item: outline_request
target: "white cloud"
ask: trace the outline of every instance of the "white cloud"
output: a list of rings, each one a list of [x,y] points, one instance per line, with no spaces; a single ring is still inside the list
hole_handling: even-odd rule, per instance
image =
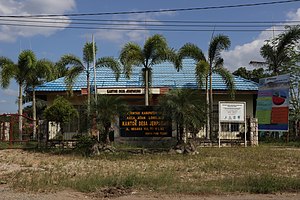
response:
[[[277,27],[271,27],[265,30],[269,30],[268,31],[264,31],[260,33],[260,34],[256,39],[251,42],[244,44],[235,46],[232,50],[225,52],[221,53],[224,59],[225,65],[230,71],[233,71],[240,67],[245,67],[249,68],[249,62],[252,60],[259,61],[263,61],[263,59],[260,55],[260,49],[263,45],[265,40],[272,38],[273,35],[273,31],[269,31],[272,30],[276,30]],[[295,12],[291,12],[287,14],[287,19],[290,20],[300,20],[300,8]],[[274,32],[276,34],[280,34],[279,30]]]
[[[26,0],[22,1],[16,0],[12,0],[8,1],[0,1],[0,15],[24,15],[47,14],[63,14],[67,11],[71,11],[76,7],[75,0],[42,0]],[[54,20],[44,19],[36,20],[38,19],[13,19],[19,21],[12,21],[13,18],[2,18],[1,23],[11,25],[2,25],[0,29],[0,41],[4,41],[9,42],[15,41],[17,37],[21,36],[26,37],[37,35],[41,35],[48,36],[52,34],[61,29],[56,28],[52,28],[38,27],[44,25],[52,26],[58,23],[43,23],[46,21],[51,22],[55,21],[56,22],[67,22],[63,24],[59,23],[59,26],[66,27],[70,21],[66,20],[66,17],[61,17]],[[24,22],[27,20],[33,21],[35,22]],[[27,25],[33,25],[37,27],[30,27]],[[11,21],[4,21],[6,20],[11,20]],[[18,25],[24,25],[22,26],[16,26]]]
[[[107,40],[116,44],[122,45],[123,43],[131,41],[132,42],[142,42],[150,35],[150,31],[146,29],[150,26],[147,26],[147,21],[151,21],[151,24],[155,23],[155,24],[159,25],[163,24],[160,21],[155,19],[160,14],[154,13],[156,14],[138,14],[131,16],[127,18],[122,18],[125,20],[130,20],[127,22],[113,22],[114,26],[108,26],[111,28],[127,29],[125,30],[100,30],[95,33],[95,37],[100,40]],[[171,15],[168,13],[162,13],[161,15]],[[124,26],[119,24],[124,23]],[[139,21],[140,22],[135,22],[135,21]]]
[[[18,91],[13,89],[6,89],[2,90],[2,92],[4,95],[17,97],[18,95]]]
[[[2,100],[4,99],[0,100],[0,104],[6,104],[7,102],[7,100]]]

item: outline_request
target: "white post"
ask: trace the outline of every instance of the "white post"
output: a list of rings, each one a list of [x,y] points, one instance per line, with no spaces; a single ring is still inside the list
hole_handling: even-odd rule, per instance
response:
[[[244,126],[245,124],[244,131],[245,133],[244,134],[245,140],[244,138],[245,142],[244,140],[245,144],[244,146],[247,147],[247,140],[246,135],[247,131],[247,127],[246,112],[246,103],[244,103]]]
[[[96,77],[96,60],[95,55],[96,57],[95,52],[96,54],[95,49],[94,36],[92,35],[93,52],[93,60],[94,74],[94,90],[95,94],[94,92],[95,97],[95,101],[97,101],[97,92]]]
[[[221,115],[221,103],[219,100],[219,121],[218,119],[219,123],[218,121],[219,128],[218,133],[218,145],[220,149],[221,143],[220,139],[221,131],[221,121],[220,123]]]

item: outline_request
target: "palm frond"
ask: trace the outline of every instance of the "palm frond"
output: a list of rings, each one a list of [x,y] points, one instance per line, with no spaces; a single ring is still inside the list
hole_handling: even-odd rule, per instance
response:
[[[83,49],[83,60],[86,64],[91,63],[93,63],[94,57],[93,53],[94,55],[94,52],[96,56],[97,51],[97,47],[95,42],[94,44],[95,52],[93,50],[93,42],[86,42]]]
[[[206,59],[202,51],[199,47],[194,44],[190,43],[186,43],[185,45],[180,48],[178,54],[180,59],[189,58],[193,59],[197,62],[199,62],[201,60],[206,60]]]
[[[277,52],[281,52],[290,47],[294,46],[296,43],[300,38],[300,26],[298,25],[296,26],[289,26],[285,27],[289,30],[287,30],[283,33],[279,35],[278,39]]]
[[[177,71],[180,71],[182,68],[182,62],[178,54],[175,49],[169,49],[167,55],[167,60],[168,60],[173,63],[174,66]]]
[[[82,71],[82,66],[73,66],[68,72],[64,79],[67,87],[69,91],[71,91],[73,86],[76,81],[76,79],[78,76]]]
[[[82,62],[80,58],[74,55],[70,54],[65,54],[67,55],[63,55],[59,61],[57,62],[57,66],[61,67],[65,67],[70,68],[73,66],[80,66],[82,69],[83,70],[86,68],[84,64]]]
[[[199,129],[204,126],[205,122],[205,107],[204,100],[200,96],[196,90],[184,89],[176,89],[172,90],[163,96],[159,97],[159,109],[162,113],[165,119],[171,119],[178,124],[182,125],[189,128],[194,128]]]
[[[204,60],[200,60],[196,65],[195,70],[195,74],[197,81],[199,89],[200,88],[202,88],[204,84],[203,84],[205,81],[205,77],[207,77],[209,72],[209,64]]]
[[[230,72],[226,69],[223,67],[220,67],[216,68],[212,71],[220,75],[225,82],[226,85],[229,91],[229,93],[232,99],[234,99],[235,95],[235,87],[234,78]]]
[[[163,36],[159,34],[156,34],[146,39],[143,50],[143,53],[147,61],[148,60],[154,60],[158,57],[164,57],[166,54],[165,50],[169,49],[168,48],[168,45],[166,40]]]
[[[17,68],[13,61],[8,58],[4,57],[0,57],[0,83],[2,88],[7,88],[9,85],[11,78],[13,78],[15,74],[16,68]]]
[[[229,37],[221,34],[212,38],[212,41],[210,43],[208,53],[208,59],[210,64],[213,64],[214,61],[219,59],[221,51],[226,50],[229,48],[231,43]]]
[[[37,61],[35,54],[30,50],[24,50],[19,54],[17,68],[15,76],[16,81],[21,85],[23,86],[24,82],[25,82],[26,78],[31,71],[35,66]]]
[[[121,71],[119,62],[115,59],[112,57],[101,57],[103,58],[99,58],[96,63],[96,67],[103,67],[110,68],[114,73],[117,81],[119,79]]]
[[[142,66],[144,63],[144,59],[143,52],[141,48],[138,44],[129,42],[130,43],[125,44],[125,45],[122,49],[119,57],[120,61],[124,68],[124,72],[127,78],[129,78],[131,75],[133,66]]]

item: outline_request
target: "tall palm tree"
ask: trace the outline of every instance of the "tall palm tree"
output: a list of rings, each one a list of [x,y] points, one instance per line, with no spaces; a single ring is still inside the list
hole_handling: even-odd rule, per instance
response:
[[[146,39],[144,47],[142,47],[135,43],[131,42],[125,44],[121,51],[120,56],[120,60],[124,68],[125,73],[128,79],[130,78],[132,71],[133,66],[142,67],[143,76],[145,88],[145,105],[148,106],[149,104],[149,85],[151,85],[151,80],[152,68],[155,64],[159,64],[167,60],[171,60],[171,56],[173,52],[168,46],[166,39],[162,35],[156,34]]]
[[[38,60],[35,65],[32,66],[30,73],[26,79],[26,87],[31,89],[32,91],[32,106],[33,122],[34,120],[33,127],[33,136],[35,139],[36,135],[36,102],[35,87],[41,84],[46,81],[49,81],[53,79],[53,74],[52,74],[54,66],[52,62],[48,60],[44,59],[40,59],[42,60]]]
[[[172,90],[163,96],[159,97],[159,107],[162,114],[166,119],[172,119],[177,125],[178,143],[184,142],[184,136],[186,136],[183,131],[196,130],[200,130],[204,126],[205,122],[205,104],[202,103],[203,99],[200,96],[197,90],[184,89],[176,89]]]
[[[300,38],[300,26],[298,25],[296,26],[291,26],[293,27],[288,26],[286,31],[281,34],[277,37],[272,40],[267,40],[265,44],[261,47],[260,52],[261,56],[266,60],[263,62],[250,62],[250,64],[255,65],[264,65],[268,66],[268,70],[273,74],[271,75],[278,75],[282,73],[285,73],[288,67],[292,65],[291,61],[293,60],[292,58],[293,54],[292,52]]]
[[[116,117],[116,116],[125,114],[128,110],[128,105],[124,102],[122,98],[114,96],[104,95],[98,95],[97,100],[96,98],[92,98],[91,105],[91,111],[95,116],[94,115],[97,125],[97,129],[102,133],[100,139],[103,142],[107,144],[110,142],[109,136],[109,132],[111,125],[111,123],[115,121]]]
[[[219,74],[225,82],[232,97],[233,97],[234,93],[234,87],[235,89],[233,77],[229,71],[223,67],[223,60],[221,56],[221,51],[228,49],[230,45],[230,41],[228,36],[222,35],[218,35],[213,37],[209,45],[208,54],[207,60],[199,47],[193,44],[188,43],[181,47],[178,54],[181,61],[184,58],[191,58],[196,61],[195,74],[196,75],[199,87],[202,87],[203,83],[205,78],[206,98],[208,107],[207,118],[207,125],[206,129],[207,133],[207,139],[211,139],[210,138],[212,132],[213,118],[212,111],[213,113],[213,104],[212,81],[212,74],[215,73]]]
[[[205,79],[206,100],[207,105],[209,105],[209,103],[208,82],[209,64],[208,64],[204,55],[201,49],[197,46],[191,43],[187,43],[179,49],[178,53],[178,57],[180,61],[181,64],[182,60],[182,59],[189,58],[193,59],[196,63],[195,70],[195,75],[197,80],[198,86],[200,89],[202,88],[204,79]],[[206,113],[207,117],[206,130],[206,135],[209,140],[209,106],[205,108],[207,109]],[[182,66],[182,64],[179,65]]]
[[[76,79],[80,73],[85,72],[86,74],[88,102],[90,102],[90,73],[91,67],[93,67],[94,56],[93,49],[93,43],[91,42],[87,42],[84,47],[83,50],[83,58],[82,60],[78,57],[74,55],[69,54],[67,55],[63,55],[59,61],[58,61],[57,65],[62,67],[65,66],[70,66],[69,70],[68,68],[67,76],[65,77],[65,81],[70,91],[72,90],[72,86],[73,86]],[[120,73],[120,69],[119,62],[115,59],[111,57],[103,57],[96,60],[95,67],[106,67],[112,69],[112,70],[115,74],[116,79],[118,80]],[[95,47],[95,54],[96,56],[97,49],[96,44]]]
[[[19,125],[19,139],[22,140],[22,125],[23,127],[22,118],[23,110],[22,106],[23,88],[25,87],[26,81],[33,69],[37,62],[35,55],[31,50],[24,50],[19,54],[18,61],[19,62],[15,63],[11,60],[8,58],[4,57],[0,57],[1,75],[1,84],[2,88],[7,88],[9,85],[10,81],[13,77],[16,81],[19,86],[18,93],[18,103]]]

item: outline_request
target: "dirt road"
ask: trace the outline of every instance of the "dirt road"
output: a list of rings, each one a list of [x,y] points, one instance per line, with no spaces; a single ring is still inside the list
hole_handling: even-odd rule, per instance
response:
[[[114,197],[106,197],[100,196],[100,197],[95,194],[86,194],[78,192],[72,191],[62,191],[54,193],[29,193],[17,192],[10,189],[3,185],[0,185],[0,200],[97,200],[104,199],[127,200],[187,200],[286,200],[284,199],[291,200],[300,200],[300,194],[298,193],[292,194],[294,193],[282,194],[244,194],[222,195],[201,196],[179,195],[174,196],[170,195],[163,195],[155,193],[139,193],[137,192],[126,196]]]

